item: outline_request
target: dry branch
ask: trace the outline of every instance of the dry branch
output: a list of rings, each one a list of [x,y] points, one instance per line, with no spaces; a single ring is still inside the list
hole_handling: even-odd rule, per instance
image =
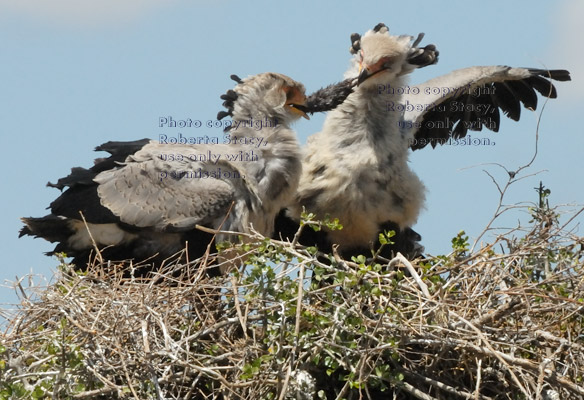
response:
[[[411,261],[399,256],[389,261],[369,264],[313,253],[295,243],[270,241],[253,232],[238,252],[247,265],[223,277],[211,278],[200,272],[217,258],[212,254],[184,265],[170,265],[154,273],[152,280],[132,277],[133,263],[95,262],[84,275],[63,264],[51,285],[24,289],[20,278],[14,286],[23,301],[0,340],[0,399],[31,398],[32,394],[60,399],[310,399],[314,398],[379,399],[539,399],[558,398],[584,399],[584,296],[583,239],[563,230],[557,221],[541,218],[520,237],[502,236],[478,251]]]

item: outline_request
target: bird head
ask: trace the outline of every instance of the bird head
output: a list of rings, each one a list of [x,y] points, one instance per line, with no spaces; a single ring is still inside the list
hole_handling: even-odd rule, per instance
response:
[[[355,54],[355,61],[359,67],[359,73],[358,82],[361,87],[377,87],[377,85],[392,79],[402,74],[402,70],[412,47],[411,42],[412,36],[390,36],[388,27],[380,23],[373,29],[368,31],[362,36],[355,34],[351,35],[351,53]]]
[[[229,91],[220,98],[226,101],[222,104],[229,110],[219,112],[217,118],[220,119],[229,115],[235,120],[242,120],[252,118],[274,118],[280,123],[288,123],[302,117],[309,119],[307,115],[305,88],[302,84],[282,74],[267,72],[241,79],[234,75],[231,77],[238,83],[234,89]]]

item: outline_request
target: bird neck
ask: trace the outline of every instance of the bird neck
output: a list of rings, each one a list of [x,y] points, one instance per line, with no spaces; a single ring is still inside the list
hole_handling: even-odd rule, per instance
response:
[[[372,147],[393,148],[397,146],[407,148],[406,144],[402,144],[399,122],[402,114],[401,108],[402,94],[397,92],[389,94],[379,92],[377,85],[367,87],[358,87],[339,107],[328,114],[323,127],[323,132],[329,132],[328,140],[342,147],[353,147],[357,148],[365,142]],[[402,84],[402,79],[397,78],[389,84],[395,87]]]
[[[288,167],[295,170],[300,161],[300,146],[295,134],[286,124],[278,124],[274,126],[262,125],[259,124],[254,127],[240,125],[231,129],[224,134],[224,143],[231,145],[236,145],[239,152],[245,155],[244,159],[236,160],[248,163],[248,167],[252,170],[263,171],[263,168],[275,164],[283,167],[272,172],[288,174],[285,170]],[[260,165],[256,169],[256,164]]]
[[[280,121],[277,117],[263,116],[250,116],[248,117],[233,118],[229,131],[231,134],[239,133],[242,135],[253,137],[258,136],[262,136],[262,130],[273,129],[281,125],[285,122],[280,119]]]

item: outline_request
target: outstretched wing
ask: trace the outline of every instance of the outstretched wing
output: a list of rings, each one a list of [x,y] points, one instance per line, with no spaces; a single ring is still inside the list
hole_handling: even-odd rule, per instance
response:
[[[404,133],[408,134],[411,139],[410,147],[414,150],[421,149],[429,144],[433,147],[444,143],[450,138],[458,139],[465,136],[468,130],[478,131],[485,127],[497,133],[500,125],[500,110],[511,119],[519,121],[522,103],[525,108],[536,110],[538,101],[536,91],[545,97],[556,98],[558,93],[550,80],[567,81],[571,79],[567,70],[548,70],[521,68],[513,68],[506,66],[487,66],[461,69],[409,88],[403,98],[404,113],[400,125]]]

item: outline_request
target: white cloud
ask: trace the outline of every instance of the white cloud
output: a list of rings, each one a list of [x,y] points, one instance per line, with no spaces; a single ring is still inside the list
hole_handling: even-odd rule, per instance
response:
[[[169,5],[176,4],[176,0],[0,0],[0,11],[4,14],[11,12],[46,22],[78,27],[94,27],[125,24]]]
[[[552,46],[549,50],[550,58],[545,67],[567,69],[571,72],[572,81],[568,84],[561,84],[560,93],[560,97],[574,101],[584,101],[584,53],[582,50],[582,43],[584,36],[584,25],[582,22],[582,16],[584,16],[584,1],[580,0],[565,0],[560,3],[552,16],[554,29],[553,38],[551,42]]]

